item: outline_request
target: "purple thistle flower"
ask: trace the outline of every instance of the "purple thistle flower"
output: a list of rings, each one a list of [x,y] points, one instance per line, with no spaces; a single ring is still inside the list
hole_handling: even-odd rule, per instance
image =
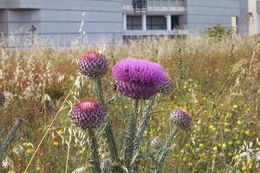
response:
[[[122,93],[124,95],[132,98],[139,99],[148,99],[155,95],[157,93],[157,89],[153,86],[140,84],[132,82],[124,82],[118,81],[116,85],[118,91]]]
[[[146,60],[139,59],[133,58],[127,58],[120,61],[114,66],[113,71],[113,78],[116,80],[117,84],[117,89],[123,94],[129,97],[131,97],[137,99],[148,99],[155,95],[158,92],[157,87],[163,84],[167,79],[165,69],[160,65],[156,63]]]
[[[0,93],[0,106],[3,106],[5,102],[5,101],[6,100],[4,95],[1,91]]]
[[[102,77],[107,72],[108,68],[108,63],[105,56],[94,51],[88,51],[90,52],[86,52],[79,61],[78,66],[78,68],[81,74],[87,76],[91,78]]]
[[[183,129],[187,129],[191,127],[192,123],[192,118],[186,111],[179,109],[175,110],[174,110],[170,113],[170,117],[175,124],[179,127]]]
[[[90,100],[84,99],[86,100],[82,100],[78,103],[75,106],[72,110],[71,113],[71,118],[75,125],[76,125],[79,127],[84,129],[89,128],[94,128],[98,126],[103,122],[104,122],[106,114],[106,111],[104,107],[96,102],[97,101]]]

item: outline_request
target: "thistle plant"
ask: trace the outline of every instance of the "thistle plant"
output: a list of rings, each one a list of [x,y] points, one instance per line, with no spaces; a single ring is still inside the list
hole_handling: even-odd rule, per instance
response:
[[[93,173],[97,173],[101,172],[100,161],[100,159],[98,153],[98,145],[94,130],[93,129],[101,125],[104,121],[106,115],[106,111],[104,107],[96,102],[92,100],[88,100],[86,99],[81,101],[75,105],[71,112],[71,118],[74,124],[79,127],[88,131],[90,139],[90,144],[91,152],[93,159],[93,166],[94,164]]]
[[[128,172],[134,173],[137,172],[140,160],[149,157],[155,158],[155,172],[160,173],[162,165],[173,141],[174,137],[180,128],[184,130],[190,128],[192,120],[189,114],[181,110],[175,110],[170,113],[170,118],[177,128],[171,132],[165,143],[158,137],[153,139],[151,143],[153,150],[147,153],[141,153],[145,131],[149,123],[151,116],[151,112],[153,105],[156,101],[156,96],[160,94],[165,94],[170,92],[172,88],[172,81],[167,77],[166,70],[159,64],[146,60],[134,58],[125,58],[116,63],[112,70],[112,77],[114,81],[116,90],[118,92],[117,97],[129,97],[133,102],[130,114],[128,118],[128,131],[123,134],[126,134],[123,150],[119,152],[116,143],[116,139],[114,135],[111,121],[111,117],[107,114],[109,107],[103,93],[102,80],[100,79],[104,76],[108,69],[108,62],[104,55],[91,51],[83,55],[79,62],[78,66],[80,73],[93,81],[96,95],[98,102],[91,100],[83,100],[76,104],[71,113],[71,118],[75,125],[83,129],[87,129],[92,142],[91,152],[94,162],[94,167],[93,172],[124,172],[124,168]],[[95,132],[104,121],[104,137],[106,140],[111,159],[107,157],[103,160],[101,162],[97,153],[98,148],[97,139]],[[126,115],[126,113],[122,108],[120,113]],[[141,108],[143,101],[145,104],[143,108]]]
[[[2,128],[3,128],[1,125],[0,130],[0,172],[2,172],[3,171],[2,164],[4,157],[4,156],[7,151],[8,147],[10,144],[14,139],[17,135],[17,131],[22,124],[23,121],[21,120],[17,120],[14,126],[9,132],[8,136],[7,136],[6,140],[1,139],[3,138],[1,131],[2,133]],[[0,94],[0,106],[3,106],[4,105],[6,100],[4,95],[1,91]]]
[[[184,130],[188,130],[191,127],[192,123],[192,119],[190,115],[185,111],[180,109],[176,109],[178,110],[173,110],[170,114],[170,118],[172,121],[176,126],[176,128],[172,131],[171,131],[165,144],[164,147],[165,150],[160,153],[157,159],[157,163],[155,173],[160,173],[162,165],[165,159],[168,152],[167,147],[168,149],[171,145],[173,141],[174,137],[177,133],[179,129],[180,128]]]
[[[3,106],[5,102],[5,97],[3,93],[1,91],[0,94],[0,106]]]

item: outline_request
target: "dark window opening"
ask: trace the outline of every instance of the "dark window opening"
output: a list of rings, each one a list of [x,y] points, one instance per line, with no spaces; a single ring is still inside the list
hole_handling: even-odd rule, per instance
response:
[[[142,20],[141,16],[127,16],[127,30],[141,30],[142,28]]]
[[[179,27],[179,16],[175,15],[171,16],[171,24],[172,24],[171,28],[172,30],[175,29],[179,29],[180,25]]]
[[[166,30],[167,26],[166,21],[166,17],[164,16],[147,16],[147,30]]]

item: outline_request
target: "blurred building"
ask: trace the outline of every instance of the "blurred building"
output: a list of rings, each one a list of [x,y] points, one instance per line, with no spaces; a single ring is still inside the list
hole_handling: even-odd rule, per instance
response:
[[[52,45],[67,46],[76,41],[84,43],[87,42],[93,42],[104,39],[108,39],[109,41],[120,40],[122,39],[122,9],[121,0],[0,0],[0,32],[6,37],[10,33],[8,41],[9,46],[17,46],[24,45],[26,40],[30,45],[31,39],[40,40],[45,46]],[[33,25],[35,29],[31,30]]]
[[[237,19],[240,13],[240,0],[123,0],[123,28],[124,26],[123,34],[124,38],[140,36],[147,35],[173,35],[199,34],[200,35],[204,32],[206,28],[219,24],[227,26],[237,25]]]
[[[259,34],[260,32],[260,0],[239,0],[241,1],[240,4],[241,4],[239,20],[239,33],[245,35],[250,35]]]
[[[166,35],[170,36],[192,34],[202,34],[206,28],[219,24],[229,26],[243,26],[238,22],[242,21],[240,13],[247,14],[246,7],[244,9],[244,0],[0,0],[0,33],[2,33],[2,37],[10,37],[14,36],[14,39],[9,39],[9,45],[18,46],[31,39],[29,42],[33,43],[37,40],[45,40],[46,45],[56,44],[62,46],[67,46],[76,40],[79,44],[88,42],[89,43],[105,40],[112,42],[121,41],[124,39],[133,39],[156,35]],[[243,32],[247,32],[245,26]],[[243,29],[237,29],[242,32]],[[243,8],[241,9],[241,2]]]

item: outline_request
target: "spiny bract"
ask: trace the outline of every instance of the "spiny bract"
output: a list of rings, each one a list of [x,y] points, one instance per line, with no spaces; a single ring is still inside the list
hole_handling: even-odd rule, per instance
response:
[[[96,102],[97,101],[90,100],[84,99],[86,100],[82,100],[78,103],[75,106],[72,110],[71,113],[71,118],[75,125],[79,127],[84,129],[89,128],[94,128],[98,126],[103,122],[104,122],[106,114],[106,109],[101,105]]]

